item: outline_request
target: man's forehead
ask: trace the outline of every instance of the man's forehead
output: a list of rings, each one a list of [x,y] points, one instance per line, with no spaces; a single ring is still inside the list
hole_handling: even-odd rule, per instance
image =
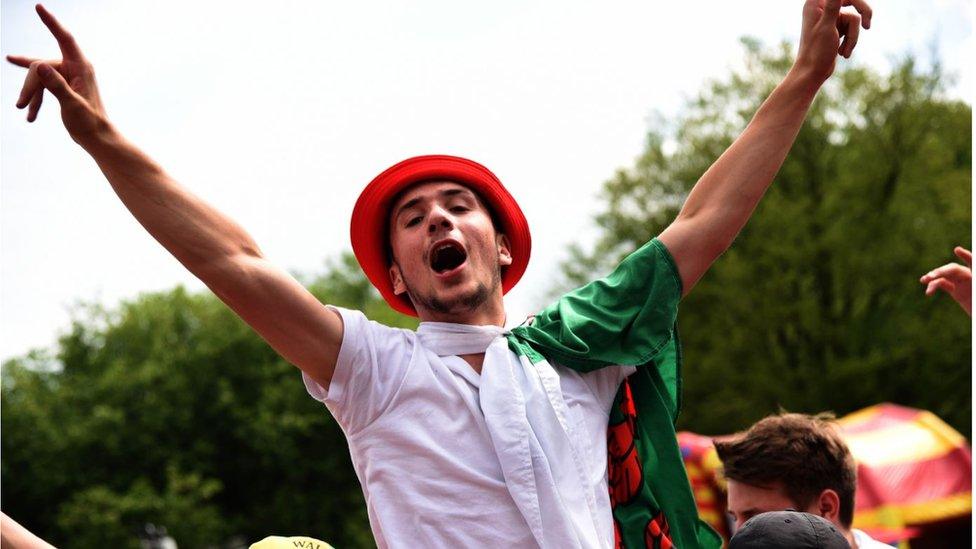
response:
[[[421,195],[435,195],[459,192],[465,192],[473,195],[477,194],[461,182],[444,180],[446,181],[429,181],[421,182],[411,185],[400,193],[396,202],[404,202]]]
[[[788,508],[791,503],[782,482],[776,482],[760,485],[750,484],[732,479],[728,479],[728,497],[730,507],[752,507],[761,508],[767,506],[776,507],[785,504]]]
[[[463,184],[453,181],[427,181],[415,184],[409,187],[400,193],[394,201],[390,210],[391,214],[395,215],[403,208],[420,202],[426,199],[430,199],[442,196],[465,195],[473,197],[480,200],[480,197],[472,190]]]

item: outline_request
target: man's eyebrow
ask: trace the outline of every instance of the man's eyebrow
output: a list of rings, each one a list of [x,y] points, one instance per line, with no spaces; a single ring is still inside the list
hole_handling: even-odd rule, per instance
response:
[[[439,192],[440,196],[449,197],[459,195],[465,195],[469,198],[475,199],[476,195],[468,189],[461,187],[456,188],[450,188]],[[417,205],[423,200],[424,196],[419,196],[407,201],[398,208],[394,216],[394,219],[399,217],[403,212]]]
[[[444,190],[439,193],[443,196],[452,196],[460,194],[468,194],[474,197],[474,194],[469,190],[465,188],[452,188]]]
[[[479,200],[478,196],[471,190],[465,187],[457,187],[453,188],[450,188],[439,191],[438,195],[443,198],[448,198],[457,197],[478,202]]]
[[[394,217],[395,218],[399,217],[404,211],[417,205],[422,199],[422,197],[416,197],[401,205],[398,209]]]

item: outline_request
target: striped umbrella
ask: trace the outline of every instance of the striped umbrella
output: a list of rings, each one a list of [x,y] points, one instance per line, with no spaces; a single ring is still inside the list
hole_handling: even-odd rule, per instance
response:
[[[858,464],[858,483],[856,495],[854,526],[869,531],[918,526],[970,515],[972,511],[971,476],[971,451],[964,437],[930,412],[885,403],[872,406],[839,419],[845,439]]]

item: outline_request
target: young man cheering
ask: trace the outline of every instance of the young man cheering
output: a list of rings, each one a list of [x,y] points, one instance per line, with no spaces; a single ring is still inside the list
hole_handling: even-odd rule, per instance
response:
[[[290,362],[301,369],[309,392],[327,405],[345,431],[378,546],[468,547],[473,546],[607,547],[611,545],[669,547],[718,546],[717,537],[699,522],[674,438],[674,424],[679,408],[680,347],[674,327],[677,305],[742,228],[781,165],[821,84],[833,73],[837,56],[851,56],[861,27],[868,28],[872,12],[864,0],[807,0],[803,8],[801,40],[796,62],[741,135],[695,185],[677,218],[661,235],[624,260],[612,274],[566,295],[525,325],[506,333],[502,295],[518,281],[527,263],[531,246],[527,222],[512,197],[489,170],[469,160],[444,156],[413,157],[385,171],[367,186],[352,212],[353,249],[369,279],[394,308],[423,320],[417,332],[390,329],[367,321],[361,313],[324,306],[284,271],[272,265],[244,229],[182,187],[119,133],[104,114],[92,67],[68,32],[41,6],[37,11],[60,45],[63,58],[47,61],[11,55],[9,61],[29,69],[18,103],[35,120],[45,89],[58,99],[67,133],[93,157],[124,204],[148,232]]]

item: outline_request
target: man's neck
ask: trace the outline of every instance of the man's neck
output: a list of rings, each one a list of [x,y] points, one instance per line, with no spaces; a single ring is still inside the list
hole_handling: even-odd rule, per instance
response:
[[[478,326],[494,326],[505,327],[506,316],[502,300],[498,298],[497,302],[487,302],[477,308],[459,311],[439,312],[418,308],[418,316],[422,322],[442,322]]]
[[[418,306],[418,316],[422,322],[440,322],[478,326],[493,326],[504,327],[506,319],[503,300],[500,295],[496,300],[489,300],[476,309],[457,312],[445,313],[430,311]],[[477,374],[481,374],[485,353],[459,355]]]
[[[480,376],[483,365],[485,353],[475,353],[477,354],[457,355],[462,359],[479,375]]]

